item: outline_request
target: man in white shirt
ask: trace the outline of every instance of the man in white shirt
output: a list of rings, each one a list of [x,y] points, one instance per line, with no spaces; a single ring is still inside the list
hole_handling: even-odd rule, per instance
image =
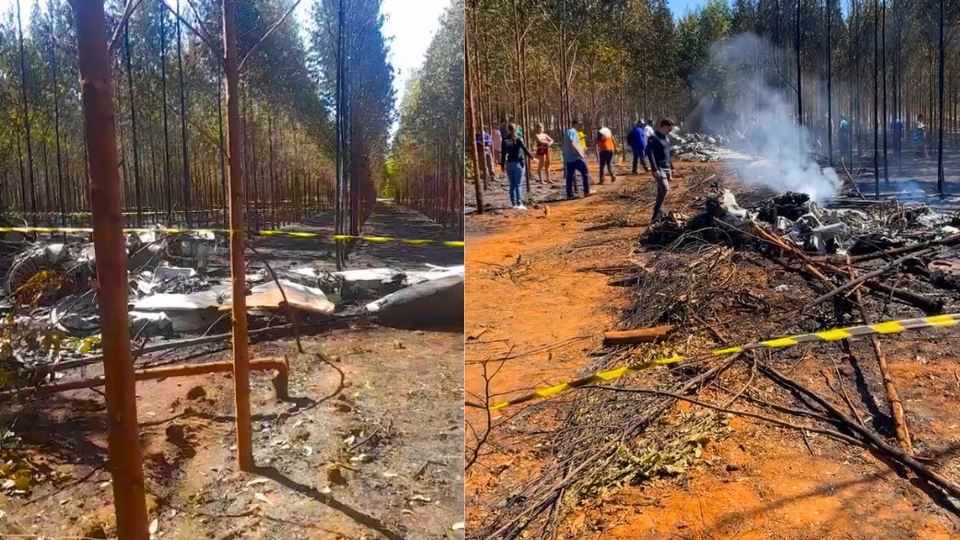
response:
[[[653,122],[652,120],[647,120],[645,124],[644,129],[645,140],[649,142],[654,135],[655,131],[653,127],[652,128]]]

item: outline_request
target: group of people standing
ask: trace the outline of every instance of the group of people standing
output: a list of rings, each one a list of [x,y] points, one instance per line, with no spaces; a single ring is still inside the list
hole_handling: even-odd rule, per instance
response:
[[[910,145],[916,157],[927,157],[926,128],[923,115],[917,115],[917,119],[909,135]],[[845,115],[841,115],[838,132],[840,156],[851,155],[853,134],[851,125]],[[892,118],[889,127],[890,139],[893,145],[893,152],[898,156],[902,155],[902,144],[904,136],[904,122],[899,118]]]
[[[544,131],[542,123],[536,124],[534,156],[524,141],[522,129],[513,122],[504,118],[491,126],[492,135],[485,131],[476,135],[476,142],[487,177],[495,177],[494,162],[505,172],[509,181],[509,196],[511,209],[525,210],[522,193],[522,185],[526,172],[527,160],[536,160],[538,179],[542,184],[553,184],[550,175],[550,149],[555,141]],[[632,175],[638,173],[638,163],[647,172],[652,171],[657,187],[657,194],[653,212],[653,220],[659,219],[672,177],[669,134],[675,124],[669,119],[664,118],[655,130],[652,121],[639,120],[627,136],[627,142],[633,153]],[[576,174],[580,174],[584,196],[591,196],[590,175],[587,165],[586,142],[579,119],[573,119],[565,130],[561,144],[561,154],[564,165],[565,186],[567,199],[575,199],[577,191]],[[596,136],[596,146],[600,177],[598,183],[602,185],[608,172],[612,183],[616,181],[614,162],[617,151],[616,140],[608,127],[600,127]]]
[[[476,135],[476,143],[488,178],[496,178],[494,164],[498,165],[502,172],[506,173],[509,183],[509,196],[512,209],[525,210],[522,195],[522,185],[526,172],[526,161],[535,159],[537,163],[537,172],[540,183],[547,184],[554,183],[550,178],[550,148],[554,141],[544,130],[541,123],[536,124],[535,143],[535,156],[531,154],[523,139],[522,128],[504,118],[498,125],[495,121],[491,126],[493,135],[485,131]]]

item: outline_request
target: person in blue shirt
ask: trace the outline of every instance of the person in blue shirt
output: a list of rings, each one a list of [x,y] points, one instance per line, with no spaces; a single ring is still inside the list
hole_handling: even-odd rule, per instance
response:
[[[573,119],[570,125],[565,131],[562,146],[562,155],[564,163],[566,186],[566,195],[568,199],[574,198],[574,187],[575,175],[578,171],[582,177],[584,197],[590,195],[589,173],[585,159],[585,150],[581,145],[580,141],[579,128],[580,123],[578,119]]]
[[[647,139],[645,132],[645,124],[643,120],[638,120],[637,124],[628,135],[626,141],[631,148],[633,153],[632,174],[638,174],[637,165],[639,161],[642,165],[645,172],[649,171],[646,159],[645,151]]]

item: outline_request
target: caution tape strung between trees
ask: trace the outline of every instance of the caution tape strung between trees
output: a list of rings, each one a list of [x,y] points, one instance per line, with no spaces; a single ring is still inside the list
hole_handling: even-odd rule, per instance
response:
[[[461,249],[465,246],[463,241],[447,241],[427,239],[411,239],[376,236],[358,236],[309,232],[269,230],[260,231],[245,231],[245,235],[264,237],[284,237],[306,239],[324,239],[337,241],[358,240],[375,243],[396,243],[419,246],[436,246]],[[93,228],[37,227],[0,227],[0,233],[41,234],[93,234]],[[232,232],[228,229],[180,229],[158,228],[127,228],[122,231],[127,234],[157,233],[162,234],[217,234],[228,235]]]
[[[948,327],[960,324],[960,314],[946,314],[922,318],[895,320],[872,324],[840,328],[819,332],[783,337],[726,348],[713,350],[709,354],[713,356],[722,356],[757,349],[785,348],[805,343],[822,342],[833,342],[850,338],[878,334],[892,334],[912,330]],[[489,405],[489,410],[495,410],[537,399],[550,397],[571,389],[613,380],[628,374],[635,373],[657,366],[677,363],[687,358],[683,356],[674,356],[605,371],[576,380],[542,388],[518,398]]]

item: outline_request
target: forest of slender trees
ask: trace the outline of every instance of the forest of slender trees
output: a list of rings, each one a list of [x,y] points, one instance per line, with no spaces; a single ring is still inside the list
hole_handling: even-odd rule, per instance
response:
[[[238,55],[240,66],[240,114],[248,228],[267,228],[302,219],[311,211],[342,208],[344,228],[357,232],[373,207],[389,144],[387,128],[392,121],[394,101],[387,40],[383,34],[379,0],[246,0],[236,5]],[[141,0],[133,2],[128,25],[120,25],[126,2],[107,0],[107,24],[111,50],[123,203],[128,225],[218,225],[226,222],[225,105],[223,82],[220,2],[213,0]],[[0,206],[7,220],[19,223],[87,225],[89,221],[88,174],[84,152],[74,17],[66,0],[18,1],[0,22],[0,99],[5,117],[0,125]],[[307,22],[292,14],[300,1],[313,2]]]
[[[939,158],[939,178],[944,177],[941,143],[948,149],[958,146],[960,127],[960,0],[715,0],[675,18],[665,0],[467,0],[467,47],[471,69],[470,84],[476,123],[485,127],[502,117],[513,117],[527,131],[538,121],[555,135],[561,124],[575,116],[584,121],[586,131],[603,124],[622,134],[635,119],[674,116],[682,120],[704,96],[729,98],[704,81],[713,76],[723,77],[723,66],[711,66],[711,47],[739,34],[753,33],[770,45],[753,53],[767,83],[778,88],[795,113],[784,121],[801,122],[810,128],[817,142],[817,153],[839,157],[835,133],[842,114],[852,123],[853,143],[849,158],[860,156],[864,165],[885,171],[886,155],[895,151],[889,132],[891,120],[901,118],[908,132],[922,113],[932,155]]]
[[[463,148],[458,143],[463,132],[464,113],[463,80],[464,0],[453,0],[441,19],[441,24],[430,45],[423,64],[408,81],[400,107],[400,122],[388,164],[389,192],[398,203],[414,208],[446,226],[462,231],[463,223]]]

